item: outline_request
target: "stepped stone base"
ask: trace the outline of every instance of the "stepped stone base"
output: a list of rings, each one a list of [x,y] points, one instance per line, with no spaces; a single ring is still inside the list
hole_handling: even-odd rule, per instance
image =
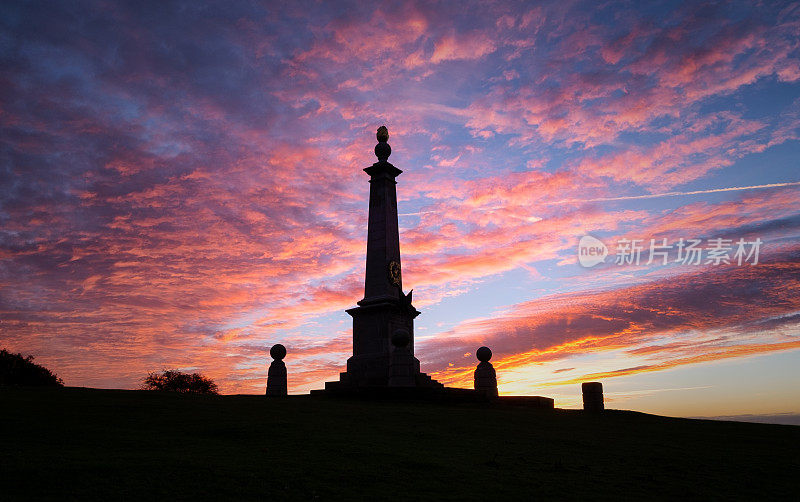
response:
[[[317,397],[352,398],[374,401],[382,400],[395,401],[401,400],[418,401],[428,401],[452,403],[475,403],[488,402],[503,405],[521,406],[542,409],[554,409],[554,399],[540,396],[511,396],[489,397],[483,392],[470,389],[447,387],[423,373],[417,374],[417,387],[358,386],[347,385],[345,373],[341,373],[343,380],[330,382],[326,382],[325,389],[312,390],[309,395]]]
[[[421,372],[414,375],[414,386],[392,387],[385,385],[358,385],[351,381],[347,372],[341,372],[339,381],[325,382],[325,389],[316,390],[310,391],[314,395],[326,394],[335,395],[365,395],[383,393],[390,395],[411,395],[416,393],[423,394],[444,390],[443,385],[426,374]]]

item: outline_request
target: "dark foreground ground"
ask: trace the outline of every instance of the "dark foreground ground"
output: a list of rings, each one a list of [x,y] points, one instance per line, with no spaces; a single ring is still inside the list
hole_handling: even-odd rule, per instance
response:
[[[475,404],[461,405],[341,401],[302,396],[271,400],[258,396],[187,396],[141,391],[0,388],[0,499],[103,500],[135,499],[388,500],[495,500],[570,499],[798,499],[800,492],[800,427],[667,418],[631,412],[610,411],[598,417],[567,410],[546,411]]]

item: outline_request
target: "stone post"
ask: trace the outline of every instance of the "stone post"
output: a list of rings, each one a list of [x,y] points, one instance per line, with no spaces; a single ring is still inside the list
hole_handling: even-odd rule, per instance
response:
[[[287,371],[286,366],[283,360],[286,354],[286,348],[281,344],[274,344],[270,350],[270,354],[273,360],[269,367],[268,374],[266,392],[266,396],[285,396],[288,394],[287,387]]]
[[[476,352],[476,356],[480,362],[477,367],[474,373],[474,386],[475,390],[481,392],[489,398],[494,398],[498,397],[498,390],[497,385],[496,372],[493,366],[489,361],[493,355],[489,348],[484,346],[479,348]]]
[[[389,370],[389,376],[388,385],[391,387],[414,387],[416,383],[415,380],[415,369],[414,358],[408,348],[410,340],[410,336],[407,330],[401,329],[397,329],[390,340],[394,348],[391,355]]]
[[[585,382],[581,384],[582,390],[583,402],[584,410],[590,412],[600,412],[604,410],[604,403],[602,383],[600,382]]]

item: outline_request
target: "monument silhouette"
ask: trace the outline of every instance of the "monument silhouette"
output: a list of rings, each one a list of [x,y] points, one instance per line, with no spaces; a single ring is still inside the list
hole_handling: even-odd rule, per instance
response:
[[[496,398],[498,395],[496,372],[493,366],[489,361],[492,356],[492,352],[488,347],[482,346],[476,352],[476,358],[480,361],[474,373],[474,389],[484,394],[489,398]]]
[[[498,401],[553,409],[553,399],[537,396],[498,396],[495,371],[489,360],[491,352],[486,346],[479,349],[479,365],[475,374],[475,388],[471,389],[446,387],[420,370],[420,360],[415,356],[414,335],[414,320],[421,313],[412,305],[412,292],[404,293],[403,289],[397,203],[396,178],[403,172],[387,161],[391,153],[388,130],[384,125],[377,130],[377,144],[374,151],[378,161],[363,170],[369,175],[370,187],[364,298],[357,302],[357,306],[346,311],[353,318],[353,355],[347,360],[346,371],[340,373],[339,381],[325,382],[325,390],[311,390],[312,395],[354,395],[374,397],[403,397],[473,401]]]
[[[281,344],[274,344],[270,350],[270,354],[273,360],[269,367],[266,391],[266,396],[285,396],[288,394],[287,389],[287,371],[286,366],[283,360],[287,352],[285,347]]]
[[[378,143],[373,151],[379,160],[363,170],[369,175],[370,190],[364,298],[357,302],[357,306],[346,311],[353,319],[353,354],[347,361],[347,370],[341,373],[339,381],[326,383],[324,389],[335,392],[345,392],[368,388],[397,387],[444,388],[441,384],[420,371],[420,362],[414,355],[414,320],[420,313],[412,304],[412,293],[403,293],[397,205],[396,178],[403,172],[387,161],[391,153],[388,129],[382,125],[377,132]],[[397,374],[401,365],[405,374],[401,377]],[[392,368],[396,374],[392,379]]]

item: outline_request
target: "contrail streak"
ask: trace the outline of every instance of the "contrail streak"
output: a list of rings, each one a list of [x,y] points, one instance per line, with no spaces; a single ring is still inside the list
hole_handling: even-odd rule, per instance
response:
[[[800,181],[791,182],[746,186],[741,186],[701,190],[677,192],[677,191],[652,194],[630,196],[606,197],[587,199],[565,199],[557,201],[548,202],[548,204],[558,204],[577,203],[598,202],[647,199],[666,197],[692,195],[757,189],[781,187],[794,186],[800,185]],[[414,216],[436,212],[432,210],[409,213],[402,213],[398,216]],[[482,209],[486,211],[500,209],[504,206],[497,206]]]
[[[570,199],[550,202],[556,204],[579,202],[592,202],[613,201],[626,200],[647,199],[663,197],[702,194],[745,190],[767,188],[793,186],[800,185],[800,181],[795,182],[775,183],[771,184],[731,187],[679,192],[669,192],[632,196],[607,197],[588,199]]]

